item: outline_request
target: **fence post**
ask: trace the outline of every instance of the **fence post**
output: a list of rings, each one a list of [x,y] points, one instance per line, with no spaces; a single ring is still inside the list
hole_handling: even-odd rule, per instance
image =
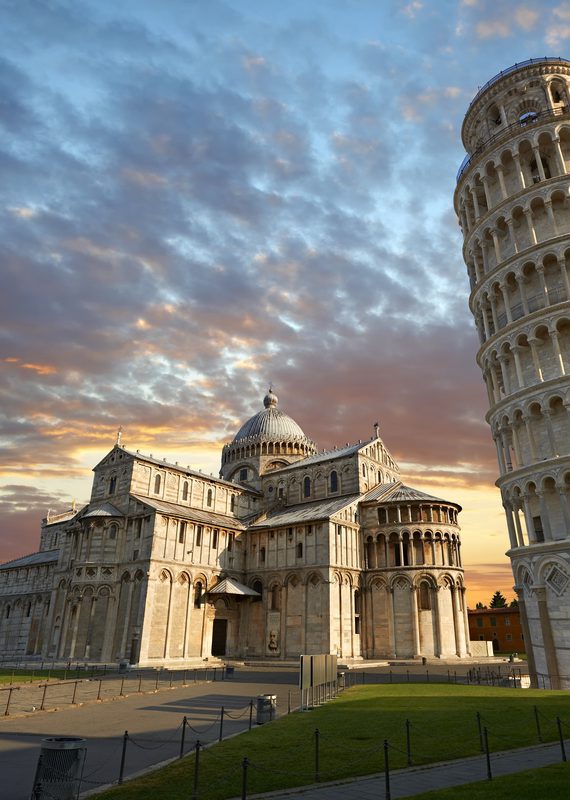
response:
[[[223,737],[223,728],[224,712],[224,708],[222,705],[221,710],[220,716],[219,735],[219,742],[221,742]]]
[[[244,757],[242,763],[242,787],[241,800],[247,800],[247,773],[249,761],[247,757]]]
[[[71,703],[73,705],[75,704],[76,696],[78,682],[77,679],[74,683],[74,688]]]
[[[389,765],[389,753],[388,755],[389,745],[388,740],[384,740],[384,761],[385,783],[385,800],[391,800],[390,784]]]
[[[559,735],[561,751],[563,761],[566,762],[567,760],[565,749],[563,734],[561,721],[559,717],[556,717],[556,719]]]
[[[288,690],[288,714],[292,713],[291,712],[291,690]]]
[[[429,670],[426,669],[426,677],[428,683],[430,681],[429,674]]]
[[[480,712],[477,712],[476,715],[478,727],[479,736],[480,744],[480,751],[484,753],[484,744],[483,731]]]
[[[142,674],[139,673],[139,678],[138,693],[141,693],[142,678]]]
[[[10,687],[8,690],[8,698],[4,715],[7,716],[9,715],[9,710],[12,694],[14,690],[20,688],[18,687]]]
[[[186,726],[187,722],[187,718],[185,715],[183,718],[182,727],[181,738],[179,758],[182,758],[184,753],[185,735]]]
[[[487,770],[487,774],[488,780],[492,780],[491,764],[488,740],[488,734],[487,727],[484,727],[484,738],[486,758]]]
[[[157,669],[155,685],[155,691],[159,690],[158,689],[159,680],[160,674],[160,667],[158,671]]]
[[[184,688],[187,684],[186,682],[187,674],[187,670],[185,669],[183,673],[183,686]]]
[[[197,800],[198,796],[199,767],[200,748],[201,746],[200,742],[197,738],[195,745],[195,754],[194,777],[194,783],[193,787],[192,800]]]
[[[411,727],[410,720],[406,718],[406,732],[407,754],[407,762],[408,766],[412,766],[411,742]]]
[[[253,708],[253,699],[251,699],[250,702],[249,724],[249,730],[253,729],[252,728]]]
[[[96,699],[99,701],[101,700],[101,693],[102,683],[102,679],[99,679],[99,681],[98,694]]]
[[[392,670],[389,671],[389,675],[390,681],[388,682],[392,683],[392,677],[393,679]]]
[[[42,710],[43,712],[45,705],[46,694],[48,686],[47,682],[44,686],[44,688],[40,710]]]
[[[120,770],[119,775],[118,784],[122,784],[123,780],[124,770],[126,755],[126,750],[128,738],[128,732],[126,729],[123,738],[122,752],[120,766]]]
[[[320,782],[319,756],[319,747],[320,733],[318,727],[315,730],[315,782]]]
[[[125,677],[124,679],[124,676],[121,680],[120,695],[118,696],[124,696],[124,691],[123,693]]]
[[[173,678],[173,671],[171,670],[169,670],[170,677],[169,688],[172,688]]]
[[[537,706],[535,704],[534,708],[534,712],[537,732],[538,737],[538,741],[542,743],[543,739],[542,738],[540,725],[539,714]]]

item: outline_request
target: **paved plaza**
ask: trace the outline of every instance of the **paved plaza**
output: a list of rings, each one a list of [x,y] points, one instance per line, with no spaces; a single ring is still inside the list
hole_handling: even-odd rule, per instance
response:
[[[249,729],[251,703],[260,694],[276,694],[278,716],[300,705],[296,668],[238,668],[231,678],[222,680],[222,670],[195,673],[191,670],[158,677],[152,671],[109,676],[100,684],[98,679],[78,682],[74,707],[69,703],[76,681],[49,686],[50,709],[60,696],[59,710],[37,711],[43,690],[37,685],[25,685],[13,693],[9,715],[0,718],[0,763],[3,779],[0,789],[0,800],[29,800],[42,739],[51,736],[74,736],[86,738],[87,751],[82,797],[118,780],[124,732],[129,731],[124,774],[128,778],[178,756],[180,752],[183,717],[188,718],[184,747],[185,754],[192,749],[197,737],[203,744],[219,739],[221,711],[224,707],[223,739]],[[422,792],[487,779],[487,765],[484,755],[450,762],[392,771],[390,777],[391,798],[403,798]],[[270,797],[292,800],[377,800],[386,796],[385,776],[380,774],[350,781],[318,784],[304,788],[271,793]],[[491,754],[491,769],[494,777],[562,761],[560,744],[556,743]],[[385,668],[380,675],[355,670],[349,677],[356,682],[389,680],[390,670]],[[425,668],[411,666],[394,671],[394,679],[425,679]],[[434,678],[446,679],[447,667],[429,667]]]

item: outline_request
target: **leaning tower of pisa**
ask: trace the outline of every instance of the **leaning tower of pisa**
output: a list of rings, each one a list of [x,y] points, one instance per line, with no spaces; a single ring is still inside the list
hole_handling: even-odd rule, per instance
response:
[[[570,60],[543,57],[515,65],[493,77],[478,92],[467,110],[461,136],[468,155],[459,169],[454,205],[464,236],[463,252],[471,288],[469,302],[481,342],[477,356],[489,397],[487,418],[496,447],[500,474],[497,481],[505,511],[510,544],[509,549],[533,686],[570,689],[570,276]]]

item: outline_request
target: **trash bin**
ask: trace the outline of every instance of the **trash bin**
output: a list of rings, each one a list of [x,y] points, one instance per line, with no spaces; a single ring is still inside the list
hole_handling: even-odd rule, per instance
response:
[[[234,674],[234,667],[232,666],[226,666],[225,668],[225,672],[226,678],[233,678]]]
[[[276,695],[265,694],[257,697],[256,710],[256,724],[262,724],[272,721],[275,716],[277,699]]]
[[[74,800],[79,794],[79,783],[86,754],[85,738],[75,737],[51,737],[42,740],[42,744],[33,785],[31,800]]]
[[[341,671],[342,672],[337,672],[337,686],[340,690],[345,688],[345,673]]]
[[[123,673],[127,672],[130,664],[131,663],[127,660],[121,660],[119,663],[119,673]]]

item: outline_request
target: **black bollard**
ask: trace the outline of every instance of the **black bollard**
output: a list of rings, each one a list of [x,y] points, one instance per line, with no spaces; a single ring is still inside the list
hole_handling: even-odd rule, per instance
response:
[[[318,727],[315,731],[315,781],[316,783],[320,782],[319,752],[320,733]]]
[[[556,719],[559,735],[560,744],[562,757],[562,761],[566,762],[567,760],[564,742],[564,740],[561,721],[559,717],[556,717]]]
[[[542,738],[540,725],[539,714],[537,706],[535,704],[534,708],[534,712],[537,732],[538,740],[538,741],[542,743],[543,739]]]
[[[201,745],[199,740],[196,740],[195,747],[195,755],[194,778],[194,783],[193,787],[192,800],[197,800],[198,796],[199,767],[200,749]]]
[[[389,745],[388,740],[384,740],[384,761],[385,783],[385,800],[391,800],[390,784],[389,763]]]
[[[187,717],[185,716],[184,715],[182,725],[181,740],[180,747],[179,758],[182,758],[184,753],[185,735],[186,728],[187,722]]]
[[[488,734],[487,727],[484,727],[483,731],[484,733],[484,741],[486,758],[487,770],[487,774],[488,780],[492,781],[491,763],[490,758],[490,754],[488,740]]]
[[[480,712],[477,712],[476,715],[478,727],[480,746],[481,753],[482,752],[484,752],[484,742],[483,731]]]
[[[411,724],[409,720],[410,719],[406,719],[406,733],[407,755],[407,762],[408,766],[412,766],[411,742]]]
[[[242,787],[241,800],[247,800],[247,774],[249,761],[247,757],[244,757],[242,764]]]
[[[221,742],[223,738],[223,728],[224,712],[224,708],[222,705],[220,715],[219,736],[219,742]]]
[[[120,766],[120,770],[119,775],[118,784],[122,784],[123,780],[124,771],[126,755],[126,750],[128,738],[128,731],[125,731],[123,738],[122,752]]]

